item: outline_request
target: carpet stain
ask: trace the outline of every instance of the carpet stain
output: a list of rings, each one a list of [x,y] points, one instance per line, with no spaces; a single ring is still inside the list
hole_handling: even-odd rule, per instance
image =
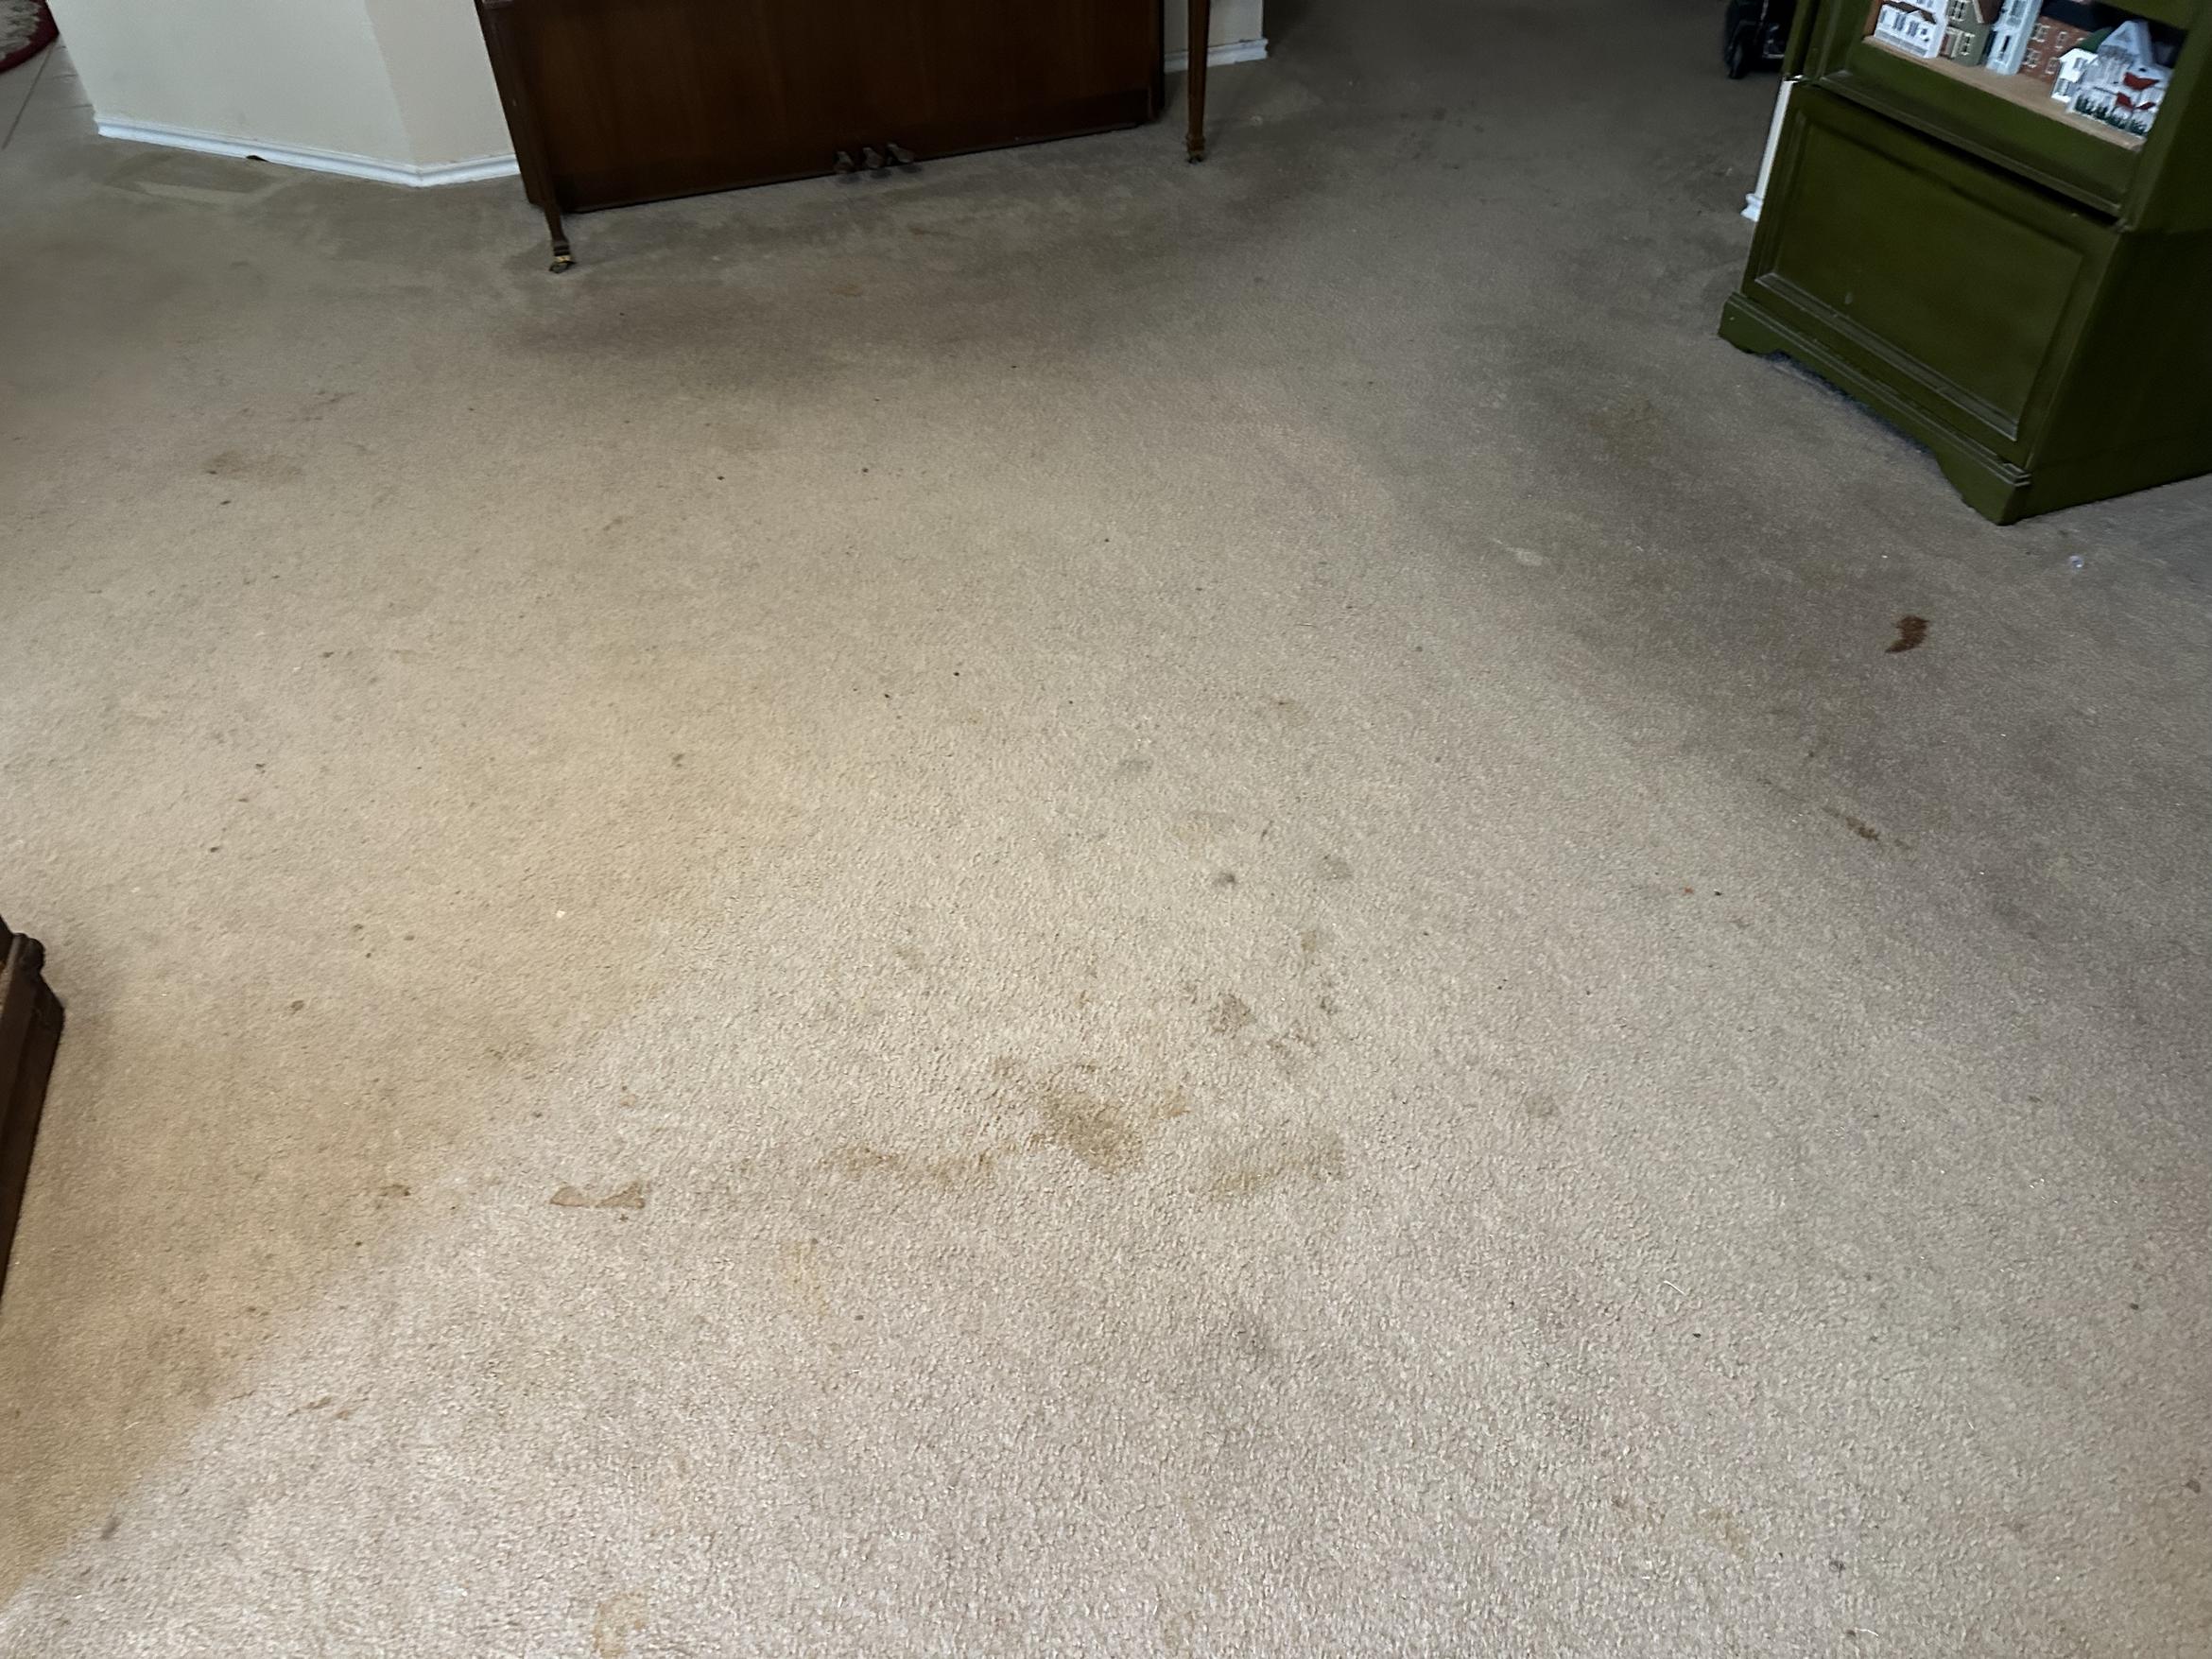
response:
[[[984,1184],[994,1179],[998,1159],[1019,1144],[1011,1143],[968,1153],[925,1158],[903,1152],[884,1150],[865,1144],[854,1143],[838,1148],[821,1161],[820,1168],[854,1179],[886,1179],[907,1186],[945,1191]]]
[[[258,454],[235,448],[229,448],[216,454],[204,463],[202,470],[207,475],[218,477],[239,477],[275,482],[288,481],[302,477],[302,470],[298,462],[274,454]]]
[[[1899,617],[1896,624],[1897,636],[1885,649],[1890,653],[1901,653],[1918,648],[1927,639],[1930,625],[1927,619],[1917,615],[1909,614]]]
[[[625,1592],[601,1600],[596,1609],[593,1630],[594,1650],[598,1659],[627,1659],[631,1652],[631,1638],[646,1628],[645,1597],[640,1592]]]
[[[1701,1529],[1737,1558],[1749,1558],[1750,1540],[1737,1514],[1723,1508],[1710,1507],[1697,1512],[1697,1520]]]
[[[1317,872],[1322,879],[1333,881],[1348,881],[1354,877],[1354,866],[1340,855],[1329,854],[1322,856],[1317,862]]]
[[[646,1206],[648,1186],[643,1180],[633,1180],[621,1188],[596,1199],[573,1184],[562,1184],[547,1201],[551,1205],[566,1208],[583,1208],[640,1211]]]
[[[1825,813],[1846,826],[1860,838],[1870,841],[1878,841],[1882,838],[1878,828],[1853,815],[1832,806],[1822,808]]]
[[[1065,1085],[1047,1083],[1043,1089],[1038,1107],[1044,1121],[1043,1140],[1072,1154],[1086,1166],[1104,1173],[1120,1173],[1134,1166],[1142,1157],[1142,1137],[1128,1110],[1115,1102]]]
[[[1344,1177],[1348,1162],[1341,1136],[1332,1131],[1287,1142],[1273,1149],[1232,1162],[1214,1175],[1202,1189],[1206,1198],[1222,1201],[1249,1198],[1287,1186],[1317,1186]]]
[[[785,1286],[801,1305],[819,1318],[827,1319],[831,1311],[821,1266],[821,1248],[818,1239],[808,1238],[785,1242],[778,1250],[778,1271]]]
[[[1235,993],[1225,991],[1217,998],[1209,1013],[1209,1027],[1216,1035],[1232,1035],[1251,1026],[1256,1017],[1251,1007]]]

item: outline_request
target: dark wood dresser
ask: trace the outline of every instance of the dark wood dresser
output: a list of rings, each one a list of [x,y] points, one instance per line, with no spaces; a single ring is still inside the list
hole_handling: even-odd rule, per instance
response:
[[[1156,118],[1164,105],[1162,0],[477,0],[478,12],[528,196],[546,212],[559,270],[570,262],[561,214],[841,171],[873,172],[931,157],[1132,126]],[[1194,24],[1202,28],[1208,0],[1190,0]]]

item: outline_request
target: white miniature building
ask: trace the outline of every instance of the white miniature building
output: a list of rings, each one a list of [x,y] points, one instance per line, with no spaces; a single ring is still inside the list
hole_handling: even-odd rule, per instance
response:
[[[2054,84],[2053,98],[2070,108],[2088,68],[2095,60],[2096,53],[2084,47],[2074,47],[2062,57]]]
[[[2155,62],[2149,27],[2139,20],[2131,20],[2108,31],[2081,75],[2069,106],[2076,113],[2098,119],[2134,134],[2148,132],[2171,73]],[[2067,60],[2081,56],[2079,48]]]
[[[2005,0],[2004,8],[1992,32],[1986,66],[1992,73],[2013,74],[2018,72],[2029,43],[2030,35],[2040,11],[2040,0]]]
[[[1875,38],[1918,58],[1932,59],[1940,55],[1947,26],[1935,0],[1882,0],[1873,31]]]

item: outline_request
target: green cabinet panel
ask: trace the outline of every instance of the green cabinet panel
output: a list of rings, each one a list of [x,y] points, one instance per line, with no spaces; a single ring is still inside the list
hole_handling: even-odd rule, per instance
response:
[[[2069,219],[2036,194],[1983,169],[1961,166],[1931,145],[1851,110],[1816,103],[1806,119],[1786,177],[1803,210],[1778,216],[1761,280],[1802,307],[1806,321],[1845,341],[1889,354],[1936,397],[1983,426],[1992,440],[2014,440],[2054,338],[2067,315],[2088,253],[2065,234]]]
[[[2130,147],[2043,115],[2016,85],[2000,97],[1960,77],[1866,44],[1867,0],[1809,0],[1792,48],[1806,74],[1791,95],[1745,278],[1722,315],[1721,335],[1748,352],[1788,354],[1926,443],[1971,506],[2000,522],[2212,471],[2212,92],[2200,95],[2212,58],[2212,19],[2187,38],[2150,139]],[[2195,0],[2168,0],[2162,17]]]

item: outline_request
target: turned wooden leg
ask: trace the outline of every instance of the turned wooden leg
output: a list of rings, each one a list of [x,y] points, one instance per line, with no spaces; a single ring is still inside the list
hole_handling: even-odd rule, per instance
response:
[[[1189,116],[1186,147],[1188,162],[1197,163],[1205,160],[1205,134],[1204,122],[1208,52],[1211,31],[1212,0],[1188,0],[1189,59],[1186,88]]]
[[[516,151],[518,164],[528,196],[543,209],[551,246],[551,271],[562,274],[574,266],[574,256],[564,227],[529,85],[521,70],[510,36],[509,10],[511,0],[478,0],[478,16]]]

